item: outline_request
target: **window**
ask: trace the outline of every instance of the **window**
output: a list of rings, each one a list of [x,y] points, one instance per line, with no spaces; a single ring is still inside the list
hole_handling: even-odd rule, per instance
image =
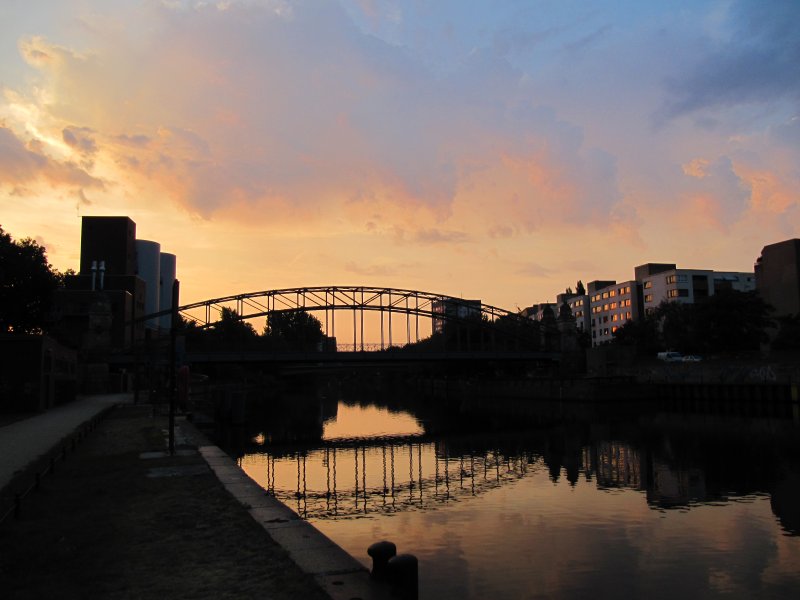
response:
[[[666,284],[684,283],[687,281],[687,274],[674,274],[666,277]]]
[[[591,322],[591,326],[594,327],[596,323],[594,318],[593,320],[592,318]]]
[[[611,328],[611,332],[612,334],[616,332],[619,328],[618,326],[614,326]]]
[[[608,322],[608,315],[604,315],[602,319],[603,324]]]
[[[609,296],[610,297],[615,297],[616,295],[616,290],[612,290],[608,292]]]
[[[612,322],[617,322],[619,317],[618,314],[614,313],[612,316]]]
[[[652,294],[648,294],[644,296],[644,301],[647,302],[652,302],[653,300],[653,296]]]
[[[603,331],[603,335],[609,335],[609,330],[608,328],[604,328]]]
[[[602,295],[602,299],[607,299],[609,295],[608,292],[603,292]]]
[[[645,281],[643,287],[645,288],[643,289],[648,289],[652,288],[652,281],[648,280],[649,281]]]
[[[629,320],[632,318],[632,314],[629,310],[626,314],[626,318]]]
[[[609,305],[610,304],[606,303],[604,304],[603,305],[603,310],[606,311],[609,309]]]
[[[583,315],[583,311],[576,311],[575,316],[578,317],[582,317]]]
[[[616,309],[618,305],[617,302],[613,302],[609,304],[609,308],[612,309]]]
[[[668,298],[689,297],[688,289],[680,288],[675,289],[668,290]]]

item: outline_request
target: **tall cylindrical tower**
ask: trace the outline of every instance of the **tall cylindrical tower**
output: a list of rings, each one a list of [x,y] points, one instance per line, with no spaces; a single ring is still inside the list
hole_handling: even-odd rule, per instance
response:
[[[160,284],[159,299],[161,310],[165,310],[172,307],[172,298],[173,284],[176,278],[176,255],[168,253],[160,253]],[[165,315],[160,318],[160,329],[163,331],[170,331],[171,327],[171,315]]]
[[[144,280],[146,285],[145,296],[145,314],[150,314],[159,311],[160,301],[160,244],[156,242],[145,240],[136,240],[137,262],[137,275]],[[145,322],[145,327],[151,329],[159,329],[159,319],[151,319]]]

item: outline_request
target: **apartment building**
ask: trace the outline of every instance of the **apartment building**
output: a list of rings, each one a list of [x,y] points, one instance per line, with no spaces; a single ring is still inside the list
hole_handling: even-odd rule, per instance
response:
[[[565,303],[570,307],[572,314],[575,319],[578,331],[584,331],[589,332],[591,329],[591,319],[590,300],[588,295],[571,293],[563,293],[556,296],[556,308],[553,309],[556,315],[562,304]]]
[[[722,289],[731,289],[743,292],[756,290],[755,274],[751,272],[726,272],[701,269],[678,269],[675,264],[649,263],[635,267],[636,282],[641,285],[643,314],[649,314],[664,301],[673,301],[690,304],[707,297]]]
[[[614,332],[628,321],[639,318],[641,312],[640,307],[640,297],[636,281],[632,280],[619,283],[615,281],[591,281],[587,288],[590,308],[592,347],[612,340]]]

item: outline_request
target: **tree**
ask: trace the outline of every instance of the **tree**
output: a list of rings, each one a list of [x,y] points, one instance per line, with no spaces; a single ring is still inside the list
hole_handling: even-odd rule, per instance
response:
[[[638,320],[630,320],[620,327],[613,333],[614,343],[626,346],[634,346],[636,349],[636,354],[640,356],[647,356],[654,355],[661,349],[661,345],[659,327],[659,319],[654,315],[649,314]]]
[[[772,343],[772,348],[776,350],[800,352],[800,314],[795,315],[786,315],[777,318],[778,327],[778,331],[776,336]]]
[[[220,342],[226,346],[236,346],[249,345],[256,341],[259,336],[251,324],[243,321],[238,313],[234,309],[223,307],[221,310],[220,320],[213,327],[213,334],[218,337]]]
[[[576,286],[576,291],[577,295],[582,295],[580,296],[586,295],[586,291],[583,282],[580,280],[578,280]]]
[[[711,296],[695,304],[694,325],[697,343],[702,352],[749,352],[759,350],[760,344],[768,341],[767,329],[774,324],[770,316],[771,309],[756,291],[743,292],[727,289],[720,289]]]
[[[17,242],[0,227],[0,332],[35,333],[43,331],[47,326],[53,294],[63,280],[63,276],[51,267],[48,261],[45,248],[29,237]]]
[[[315,348],[324,338],[321,321],[307,311],[288,311],[286,312],[277,312],[269,315],[268,320],[263,332],[263,337],[279,347],[298,348]]]

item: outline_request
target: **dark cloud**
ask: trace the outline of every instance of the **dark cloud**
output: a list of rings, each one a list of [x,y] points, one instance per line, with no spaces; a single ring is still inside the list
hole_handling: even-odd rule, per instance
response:
[[[454,231],[435,229],[423,229],[414,233],[413,238],[414,242],[423,244],[460,243],[471,241],[471,236],[464,232],[460,231]]]
[[[65,143],[72,148],[85,155],[94,155],[97,151],[97,145],[91,129],[84,127],[67,127],[62,130],[62,138]]]
[[[42,152],[41,144],[33,144],[28,147],[8,128],[0,127],[0,184],[6,184],[23,187],[40,181],[55,185],[65,185],[83,188],[104,188],[103,182],[92,176],[85,170],[70,162],[60,162],[51,158]]]
[[[116,141],[124,145],[139,148],[144,148],[148,146],[151,140],[149,136],[141,134],[127,135],[129,134],[121,134],[114,137]]]
[[[673,78],[667,85],[670,98],[659,114],[660,118],[670,118],[708,108],[725,107],[751,103],[771,103],[783,100],[797,102],[800,97],[800,36],[797,29],[800,18],[800,3],[795,0],[740,0],[731,7],[729,17],[730,31],[727,40],[721,43],[709,40],[710,51],[681,75]]]

